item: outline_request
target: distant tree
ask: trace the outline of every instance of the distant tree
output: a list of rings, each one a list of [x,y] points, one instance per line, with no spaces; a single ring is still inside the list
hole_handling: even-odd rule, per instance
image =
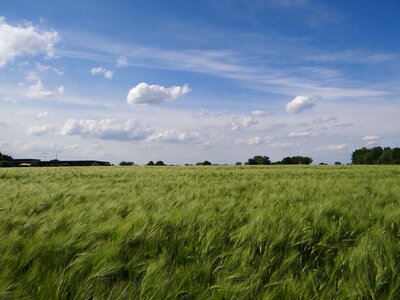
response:
[[[362,147],[364,148],[354,150],[351,157],[352,161],[352,164],[400,164],[400,148],[394,148],[386,147],[384,148],[380,147],[376,147],[370,148]]]
[[[14,159],[11,157],[11,156],[3,154],[0,152],[0,161],[9,161]]]
[[[40,166],[40,162],[38,161],[32,161],[30,164],[31,167],[36,167]]]
[[[205,166],[212,165],[212,163],[206,160],[207,161],[201,162],[196,163],[196,165],[204,165]]]
[[[11,167],[13,167],[12,163],[8,160],[1,160],[0,163],[0,168]]]
[[[342,163],[338,161],[337,161],[333,164],[338,165],[342,165]]]
[[[135,165],[134,162],[128,161],[121,161],[119,164],[119,166],[131,166]]]
[[[284,157],[280,163],[283,164],[292,164],[291,159],[290,157],[285,157],[285,159]]]
[[[391,148],[387,147],[385,147],[382,152],[378,159],[377,158],[377,163],[380,164],[389,164],[393,163],[393,152]]]
[[[157,161],[155,164],[155,166],[165,166],[164,162],[162,161]]]
[[[153,161],[149,161],[147,164],[147,166],[154,166],[154,162]]]
[[[247,165],[267,165],[271,164],[271,162],[268,156],[255,156],[252,158],[248,159]]]
[[[295,156],[291,157],[286,157],[282,159],[283,160],[277,163],[279,164],[302,164],[307,165],[311,164],[313,160],[309,157],[298,156]]]
[[[242,165],[242,162],[236,162],[235,165],[238,166]]]
[[[318,164],[320,165],[327,165],[327,163],[325,163],[321,162],[321,163]]]

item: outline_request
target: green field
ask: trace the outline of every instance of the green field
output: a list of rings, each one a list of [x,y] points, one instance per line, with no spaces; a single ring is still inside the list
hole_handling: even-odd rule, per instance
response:
[[[98,167],[76,168],[26,168],[0,169],[0,299],[291,299],[400,299],[400,166],[311,166],[213,167]]]

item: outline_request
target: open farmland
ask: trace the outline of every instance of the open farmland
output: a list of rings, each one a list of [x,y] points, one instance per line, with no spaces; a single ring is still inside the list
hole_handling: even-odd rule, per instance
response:
[[[313,166],[213,167],[99,167],[77,168],[22,168],[0,169],[0,299],[162,299],[166,298],[199,299],[329,299],[340,298],[363,299],[400,299],[400,166]]]

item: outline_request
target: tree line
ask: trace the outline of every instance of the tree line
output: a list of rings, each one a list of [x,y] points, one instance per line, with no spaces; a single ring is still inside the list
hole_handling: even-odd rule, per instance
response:
[[[262,156],[258,155],[248,159],[249,160],[243,164],[248,165],[259,165],[282,164],[301,164],[308,165],[312,163],[313,159],[309,157],[298,156],[286,157],[280,161],[275,162],[271,162],[270,158],[267,156]],[[157,161],[155,164],[153,161],[149,161],[145,166],[165,166],[164,161]],[[214,165],[210,161],[206,160],[202,162],[198,162],[194,165],[201,166],[207,166]],[[121,166],[135,166],[136,164],[131,161],[122,161],[118,164]],[[242,162],[236,162],[235,166],[236,165],[242,165]],[[185,164],[185,166],[189,166],[193,164]]]
[[[354,151],[351,156],[351,163],[356,165],[361,164],[400,164],[400,148],[379,147],[368,148],[364,147]],[[268,156],[257,155],[249,159],[243,164],[248,165],[296,165],[300,164],[304,165],[308,165],[314,162],[312,158],[305,156],[298,156],[284,157],[281,161],[272,162]],[[12,167],[13,158],[10,156],[0,152],[0,167]],[[163,161],[159,160],[160,161],[149,161],[145,166],[163,166],[167,165]],[[133,166],[136,164],[131,161],[122,161],[118,164],[121,166]],[[198,162],[194,165],[204,165],[202,166],[214,165],[209,161],[207,160],[202,162]],[[236,165],[242,165],[242,162],[236,162]],[[340,165],[340,162],[335,162],[336,165]],[[192,164],[184,164],[188,166]]]
[[[351,158],[352,164],[400,164],[400,148],[393,148],[387,147],[383,148],[381,147],[377,147],[369,148],[363,147],[363,148],[355,150],[352,154]]]

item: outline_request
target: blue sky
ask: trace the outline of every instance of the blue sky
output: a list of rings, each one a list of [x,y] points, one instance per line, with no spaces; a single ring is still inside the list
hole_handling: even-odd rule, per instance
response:
[[[167,163],[193,163],[207,159],[215,163],[232,163],[245,160],[254,155],[266,155],[277,161],[287,155],[307,155],[313,157],[315,162],[348,162],[353,149],[365,146],[399,146],[400,78],[400,3],[396,1],[321,1],[299,0],[230,1],[36,1],[3,0],[0,6],[0,151],[16,157],[40,157],[41,152],[64,159],[103,159],[117,163],[123,159],[143,163],[152,160],[163,160]]]

